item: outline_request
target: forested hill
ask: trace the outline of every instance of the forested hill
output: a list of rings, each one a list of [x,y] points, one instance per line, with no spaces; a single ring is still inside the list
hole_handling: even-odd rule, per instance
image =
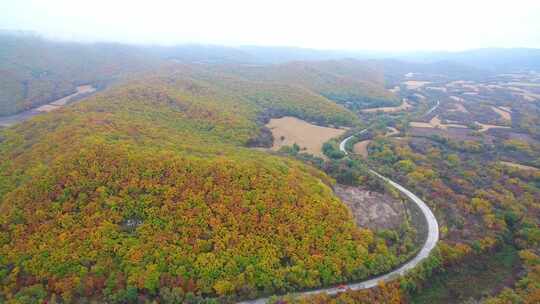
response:
[[[343,104],[349,103],[355,107],[371,106],[375,103],[386,105],[398,103],[397,98],[384,88],[384,74],[380,68],[366,61],[348,60],[344,59],[328,61],[311,61],[276,64],[268,64],[268,61],[240,49],[214,46],[186,45],[174,47],[124,45],[109,43],[81,43],[52,41],[28,34],[17,34],[0,32],[0,76],[3,80],[0,84],[0,116],[12,114],[43,104],[73,93],[77,85],[88,84],[101,88],[116,82],[138,77],[145,73],[180,64],[214,66],[223,73],[258,82],[272,82],[282,85],[296,85]]]
[[[356,117],[340,106],[303,88],[242,80],[183,66],[110,88],[76,104],[3,130],[0,137],[0,299],[61,298],[67,302],[85,299],[121,303],[143,298],[225,297],[231,299],[331,284],[365,277],[391,269],[400,261],[372,231],[356,228],[349,211],[334,195],[329,185],[333,182],[325,174],[296,160],[276,156],[243,147],[257,133],[261,125],[256,118],[267,111],[290,112],[301,117],[340,124],[356,124]]]
[[[52,41],[28,34],[16,35],[0,32],[0,95],[0,115],[8,115],[43,104],[73,93],[77,85],[86,84],[92,84],[99,87],[130,74],[156,68],[160,61],[141,49],[136,47],[105,43],[91,44]]]
[[[215,67],[215,69],[223,72],[232,73],[253,80],[259,80],[285,83],[305,87],[339,103],[344,104],[353,109],[371,107],[396,105],[400,103],[397,97],[385,88],[385,76],[381,66],[373,62],[350,59],[342,59],[340,60],[316,61],[298,61],[282,64],[253,66],[247,65],[224,65]]]
[[[292,48],[230,47],[207,45],[154,46],[144,45],[127,45],[115,43],[82,43],[53,41],[42,38],[34,34],[0,31],[0,116],[12,114],[43,104],[73,93],[77,85],[92,84],[100,88],[120,80],[174,63],[214,65],[252,80],[272,80],[305,87],[328,98],[356,109],[378,106],[395,105],[400,102],[393,94],[384,89],[385,85],[409,72],[437,74],[446,74],[457,79],[468,79],[485,75],[486,70],[525,69],[538,69],[540,54],[537,49],[488,49],[449,53],[423,53],[405,54],[393,53],[329,51]]]

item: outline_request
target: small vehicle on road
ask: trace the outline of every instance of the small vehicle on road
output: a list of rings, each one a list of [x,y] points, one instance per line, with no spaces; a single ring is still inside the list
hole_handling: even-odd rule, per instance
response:
[[[344,290],[348,289],[348,286],[346,285],[343,284],[339,285],[336,287],[340,290]]]

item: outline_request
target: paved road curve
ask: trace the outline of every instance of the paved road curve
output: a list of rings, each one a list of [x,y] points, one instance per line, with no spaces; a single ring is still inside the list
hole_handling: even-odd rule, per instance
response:
[[[405,188],[397,183],[381,175],[373,170],[370,170],[371,173],[384,180],[397,189],[413,201],[419,208],[423,214],[427,222],[428,228],[428,234],[426,240],[418,254],[412,259],[398,268],[386,274],[376,277],[372,279],[357,283],[345,284],[348,289],[355,290],[368,289],[376,286],[381,281],[390,281],[403,275],[408,271],[416,266],[423,260],[428,257],[432,250],[434,249],[439,238],[439,232],[438,223],[434,215],[427,205],[421,199]],[[333,288],[323,288],[305,292],[296,293],[297,296],[305,296],[322,293],[333,295],[343,291],[344,290],[333,286]],[[262,304],[267,302],[270,298],[262,298],[254,300],[240,302],[240,304]],[[347,155],[349,155],[345,148],[346,144],[354,135],[344,139],[340,144],[340,150]],[[360,134],[366,132],[367,128],[357,133]]]

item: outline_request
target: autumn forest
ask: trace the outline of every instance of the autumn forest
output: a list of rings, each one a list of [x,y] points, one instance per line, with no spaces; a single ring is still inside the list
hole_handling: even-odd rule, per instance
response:
[[[540,78],[537,72],[495,72],[459,63],[411,63],[393,60],[337,57],[314,60],[255,60],[261,50],[187,46],[179,48],[62,42],[0,32],[0,229],[0,303],[234,303],[262,298],[269,303],[472,303],[538,303],[540,299]],[[368,289],[351,290],[348,286],[392,272],[413,259],[421,251],[429,233],[423,213],[405,193],[372,172],[395,181],[423,200],[438,222],[438,245],[409,272]],[[72,94],[83,84],[96,89],[59,106],[53,101]],[[296,294],[300,292],[337,287],[340,293]],[[282,118],[295,118],[297,131],[280,124]],[[53,110],[36,112],[36,108],[53,104]],[[477,289],[461,284],[470,279]],[[312,153],[307,146],[320,149]]]

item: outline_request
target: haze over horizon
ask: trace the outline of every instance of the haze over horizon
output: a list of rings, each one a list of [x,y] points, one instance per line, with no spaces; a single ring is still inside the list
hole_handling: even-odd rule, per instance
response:
[[[256,3],[252,1],[236,0],[224,2],[205,0],[187,3],[159,0],[150,2],[108,1],[98,0],[89,5],[79,1],[55,0],[20,0],[22,1],[0,3],[0,29],[33,31],[51,38],[82,41],[110,41],[126,43],[171,45],[186,43],[215,44],[231,46],[247,45],[268,46],[284,46],[323,49],[394,51],[453,51],[478,48],[497,47],[517,47],[540,48],[540,2],[531,0],[503,1],[491,1],[488,9],[483,1],[470,2],[461,0],[443,3],[419,0],[395,3],[387,0],[367,4],[353,1],[334,1],[330,3],[299,1],[292,3],[280,0],[269,3]]]

